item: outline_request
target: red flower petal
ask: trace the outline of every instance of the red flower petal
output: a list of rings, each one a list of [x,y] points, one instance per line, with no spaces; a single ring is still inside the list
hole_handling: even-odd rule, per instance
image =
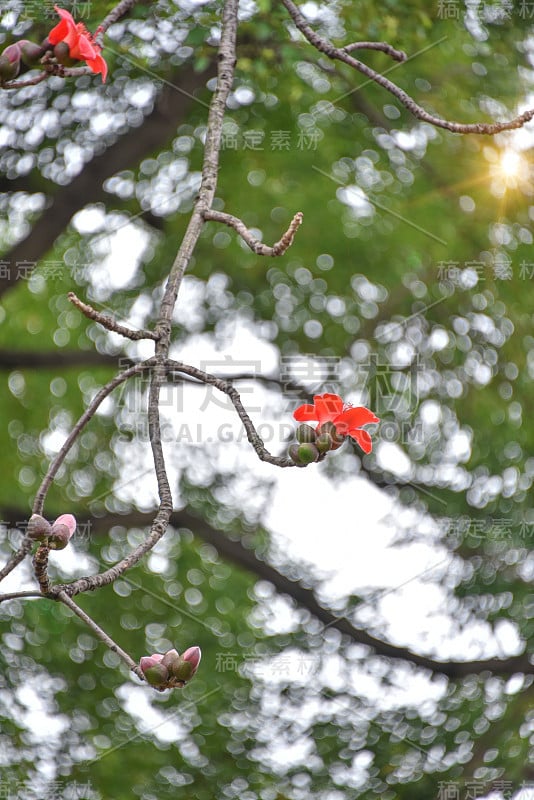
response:
[[[316,411],[314,406],[309,404],[302,405],[294,411],[293,415],[296,420],[300,422],[317,421],[317,416]]]
[[[329,421],[333,421],[343,410],[343,400],[338,395],[326,393],[322,395],[316,395],[314,398],[314,403],[317,415],[316,418],[320,424]]]
[[[71,43],[68,39],[64,40],[69,44],[70,52],[70,57],[77,60],[93,60],[98,56],[98,51],[95,49],[87,35],[77,32],[77,39]]]
[[[359,428],[367,424],[376,423],[380,421],[370,410],[365,407],[355,407],[353,408],[349,408],[340,415],[341,420],[348,425],[349,429]],[[337,419],[333,421],[337,423]]]
[[[64,40],[71,32],[76,30],[76,24],[71,14],[66,10],[55,6],[55,10],[61,18],[59,23],[52,29],[48,35],[48,39],[51,44],[56,44]]]
[[[69,32],[69,27],[67,23],[62,20],[49,32],[48,37],[49,42],[54,45],[65,39]]]
[[[372,450],[372,440],[370,435],[366,431],[362,430],[355,430],[350,433],[351,437],[355,439],[363,451],[368,455]]]
[[[98,73],[102,74],[102,82],[105,82],[107,74],[107,64],[103,57],[99,54],[97,54],[94,59],[86,59],[88,65],[93,72],[93,73],[98,74]]]

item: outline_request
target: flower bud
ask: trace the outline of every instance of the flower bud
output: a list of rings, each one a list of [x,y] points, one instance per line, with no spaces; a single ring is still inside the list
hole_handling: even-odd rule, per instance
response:
[[[27,531],[27,535],[34,540],[43,542],[50,535],[51,527],[50,523],[40,515],[36,514],[33,514],[28,522]]]
[[[49,537],[49,548],[55,550],[60,550],[65,548],[76,529],[76,521],[73,515],[69,514],[64,514],[57,518],[51,527]]]
[[[303,422],[297,429],[296,433],[296,437],[299,443],[314,443],[316,439],[316,434],[315,429],[311,426]]]
[[[184,684],[190,680],[196,672],[201,658],[201,652],[199,646],[188,648],[180,658],[174,662],[171,668],[171,672],[174,679],[180,683],[178,684]]]
[[[315,445],[311,443],[303,443],[298,446],[298,458],[301,463],[306,465],[310,463],[316,462],[319,458],[319,451]]]
[[[29,68],[39,65],[41,59],[46,51],[45,47],[36,44],[28,40],[21,40],[19,42],[21,54],[21,59],[24,65]]]
[[[55,45],[53,51],[55,57],[58,63],[64,66],[71,67],[75,65],[77,61],[70,57],[70,49],[68,45],[65,41],[61,41]]]
[[[162,664],[170,671],[172,670],[173,664],[178,662],[180,658],[179,653],[175,649],[171,649],[165,653],[162,657]]]
[[[15,42],[4,49],[0,57],[0,82],[3,82],[12,80],[18,76],[20,70],[21,50],[19,42]]]
[[[329,433],[324,432],[318,435],[316,440],[315,445],[321,454],[325,453],[332,449],[333,441]]]
[[[319,430],[319,436],[325,433],[328,434],[331,440],[330,450],[336,450],[342,445],[345,440],[344,436],[340,434],[333,422],[330,421],[323,423]]]
[[[305,465],[300,461],[298,453],[299,448],[300,444],[294,443],[288,449],[288,453],[289,457],[293,460],[296,465],[301,466]]]
[[[192,646],[185,651],[182,656],[182,660],[191,664],[193,669],[193,676],[198,668],[199,664],[201,660],[201,651],[200,647],[196,646]]]
[[[169,670],[162,664],[163,655],[159,654],[154,654],[151,656],[145,656],[140,659],[140,668],[149,684],[153,686],[160,687],[166,685],[169,679]]]

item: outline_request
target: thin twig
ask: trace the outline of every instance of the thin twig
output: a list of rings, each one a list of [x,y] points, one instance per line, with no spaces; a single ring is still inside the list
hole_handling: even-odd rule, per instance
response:
[[[534,117],[534,109],[529,110],[507,122],[481,123],[465,124],[446,120],[431,114],[415,102],[411,96],[398,86],[387,78],[353,57],[343,48],[337,48],[328,40],[312,29],[293,0],[281,0],[298,29],[315,48],[332,59],[342,61],[385,89],[398,99],[415,117],[434,126],[448,130],[455,133],[468,134],[481,134],[494,135],[500,132],[520,128]]]
[[[230,214],[209,209],[205,211],[203,215],[205,220],[218,221],[236,230],[236,231],[251,249],[258,255],[275,257],[284,254],[291,245],[293,241],[295,234],[302,222],[303,216],[302,212],[297,212],[293,218],[287,230],[279,241],[272,246],[266,245],[256,238],[240,219]]]
[[[121,0],[116,7],[112,9],[95,31],[93,38],[96,44],[98,44],[101,48],[103,45],[103,36],[109,27],[123,17],[130,10],[134,7],[139,0]]]
[[[30,538],[26,536],[17,550],[11,557],[0,571],[0,582],[25,558],[32,548],[34,543]]]
[[[218,70],[217,85],[210,104],[207,126],[201,183],[195,207],[177,255],[172,266],[160,310],[160,318],[156,329],[169,342],[172,315],[180,285],[200,235],[204,222],[203,213],[211,208],[217,186],[222,130],[226,108],[226,102],[232,87],[236,57],[236,40],[238,0],[227,0],[224,5],[221,36],[218,54]]]
[[[407,60],[407,54],[403,51],[398,50],[389,44],[384,42],[359,41],[342,47],[343,50],[348,53],[358,49],[367,49],[381,51],[387,54],[394,60],[402,63]]]
[[[64,592],[59,592],[54,598],[61,602],[74,612],[93,632],[109,649],[116,653],[139,678],[144,681],[145,679],[143,674],[139,667],[124,650],[111,639],[104,631]]]
[[[16,591],[0,595],[0,603],[16,599],[21,599],[33,597],[34,598],[42,598],[43,596],[41,592],[36,590],[27,590],[23,591]]]
[[[295,463],[290,458],[273,456],[266,448],[263,441],[242,404],[239,394],[231,382],[218,378],[195,367],[169,359],[166,364],[168,370],[184,373],[218,389],[229,397],[244,426],[249,441],[261,460],[279,467],[295,467]]]
[[[121,335],[132,340],[150,339],[156,341],[159,339],[158,335],[152,331],[142,329],[135,331],[118,323],[109,316],[97,311],[89,305],[80,300],[74,292],[69,292],[67,296],[70,302],[74,305],[88,318],[95,321],[110,331]]]
[[[149,359],[125,370],[110,381],[97,393],[70,433],[57,455],[50,465],[46,474],[43,479],[35,498],[33,506],[33,513],[42,514],[44,501],[47,492],[59,468],[84,427],[94,415],[97,409],[102,402],[114,389],[133,375],[148,369],[152,366],[155,360]]]

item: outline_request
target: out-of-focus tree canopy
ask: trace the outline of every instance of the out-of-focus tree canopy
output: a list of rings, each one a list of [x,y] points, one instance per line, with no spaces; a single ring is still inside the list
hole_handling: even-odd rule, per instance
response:
[[[221,375],[254,373],[236,385],[256,424],[267,421],[275,432],[293,426],[292,410],[318,391],[333,391],[381,417],[368,457],[352,444],[305,470],[282,470],[260,463],[242,435],[229,441],[197,432],[206,419],[238,420],[189,380],[165,387],[162,409],[174,500],[171,529],[144,561],[108,587],[78,596],[79,603],[132,657],[199,644],[204,656],[197,676],[185,689],[158,694],[141,682],[65,606],[48,599],[17,599],[0,604],[0,796],[55,798],[239,798],[243,800],[401,798],[531,797],[534,790],[533,641],[534,426],[529,417],[534,375],[531,125],[495,136],[458,135],[418,120],[382,87],[320,53],[299,33],[281,2],[241,2],[235,81],[226,108],[215,208],[237,216],[267,244],[278,240],[298,210],[304,219],[292,245],[280,258],[259,257],[229,227],[207,222],[183,282],[173,320],[171,355]],[[215,86],[222,3],[162,2],[136,4],[104,37],[108,76],[57,77],[0,93],[0,366],[5,389],[0,394],[2,561],[18,547],[41,479],[66,436],[95,394],[120,368],[150,354],[147,343],[126,342],[81,315],[67,300],[68,291],[133,327],[153,327],[167,278],[198,193],[209,105]],[[355,41],[386,41],[409,56],[403,64],[368,48],[351,54],[386,75],[433,115],[459,122],[505,121],[533,106],[533,4],[341,0],[300,6],[311,27],[341,48]],[[126,384],[108,398],[79,438],[47,495],[45,517],[74,513],[80,526],[68,549],[51,558],[51,577],[61,583],[107,569],[146,537],[157,503],[146,425],[145,378]],[[329,549],[331,532],[346,528],[357,564],[375,534],[361,498],[350,512],[336,497],[357,476],[370,506],[392,509],[390,524],[395,533],[382,554],[405,564],[421,546],[434,548],[438,567],[425,577],[443,602],[429,631],[405,618],[403,640],[391,634],[397,584],[356,585],[336,596],[318,558],[296,559],[265,524],[280,483],[297,480],[284,534],[290,544],[320,482],[331,487],[330,531],[310,528],[310,546]],[[23,37],[39,43],[58,20],[51,4],[1,0],[1,47]],[[113,6],[112,2],[64,2],[93,31]],[[35,587],[28,559],[5,581],[6,591]],[[282,435],[266,444],[273,453],[285,454],[289,441]]]

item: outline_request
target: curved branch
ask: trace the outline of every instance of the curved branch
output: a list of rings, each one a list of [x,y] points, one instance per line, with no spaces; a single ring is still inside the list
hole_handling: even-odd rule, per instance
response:
[[[351,44],[347,45],[342,48],[347,53],[360,49],[368,49],[377,51],[381,51],[389,55],[392,59],[401,63],[407,61],[407,56],[405,52],[398,50],[389,44],[385,42],[359,41]]]
[[[266,245],[256,238],[240,219],[230,214],[213,210],[205,210],[203,215],[205,220],[210,220],[220,222],[234,229],[241,237],[256,255],[276,257],[284,254],[291,245],[293,241],[295,234],[302,222],[303,216],[302,212],[297,212],[293,218],[287,230],[278,242],[271,246]]]
[[[437,674],[442,674],[453,680],[459,680],[469,675],[490,672],[501,675],[511,675],[517,673],[534,674],[534,666],[527,653],[507,658],[493,658],[470,661],[444,660],[416,653],[408,648],[395,645],[371,635],[365,630],[356,626],[346,617],[337,616],[318,602],[314,591],[299,581],[286,577],[268,563],[259,559],[253,550],[245,548],[239,540],[229,539],[224,532],[215,528],[205,521],[185,510],[172,512],[170,523],[175,528],[188,528],[195,535],[214,546],[222,557],[249,571],[258,578],[272,583],[279,592],[293,598],[297,604],[306,609],[327,627],[335,628],[354,642],[369,647],[378,655],[408,662]],[[149,524],[152,516],[149,512],[133,511],[127,514],[112,514],[91,520],[92,534],[105,533],[114,526],[143,527]],[[108,575],[104,573],[93,578],[82,578],[62,587],[69,596],[96,588],[101,582],[94,583],[94,579]]]
[[[295,462],[288,458],[274,456],[267,450],[263,441],[242,404],[239,393],[231,383],[216,377],[197,368],[174,360],[168,359],[166,363],[167,370],[182,372],[202,382],[213,386],[228,396],[243,424],[249,441],[261,460],[279,467],[296,467]]]
[[[155,363],[152,358],[125,370],[110,381],[97,393],[74,427],[56,456],[43,479],[35,498],[33,506],[33,513],[42,514],[44,500],[47,492],[60,466],[82,430],[94,415],[99,406],[108,395],[119,385],[136,373],[149,369]]]
[[[516,129],[522,127],[534,117],[534,109],[529,110],[507,122],[499,123],[460,123],[446,120],[431,114],[415,102],[411,96],[398,86],[387,78],[356,59],[349,54],[348,49],[356,49],[354,45],[350,45],[346,48],[337,48],[328,40],[312,29],[299,9],[292,0],[281,0],[298,29],[313,46],[332,60],[338,60],[345,63],[385,89],[395,97],[417,118],[432,125],[455,133],[466,134],[479,134],[494,135],[501,132]]]
[[[116,7],[111,10],[100,25],[97,28],[93,37],[95,42],[101,47],[103,46],[103,37],[108,28],[128,13],[136,4],[140,0],[121,0]]]
[[[38,598],[43,599],[43,596],[41,592],[36,590],[25,590],[23,591],[16,591],[0,595],[0,603],[16,599],[34,598]]]
[[[0,571],[0,582],[12,571],[13,571],[32,549],[34,542],[30,538],[26,536],[17,550],[11,557]],[[23,519],[28,514],[24,511],[17,519]]]

